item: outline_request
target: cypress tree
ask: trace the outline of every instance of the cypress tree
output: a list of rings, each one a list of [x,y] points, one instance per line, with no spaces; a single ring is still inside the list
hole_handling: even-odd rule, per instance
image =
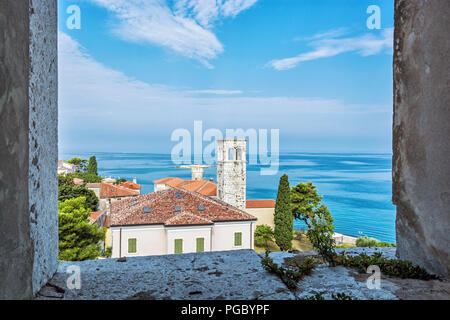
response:
[[[89,174],[98,175],[97,170],[97,163],[96,158],[95,156],[91,156],[89,160],[89,162],[87,166],[87,173]]]
[[[280,179],[277,196],[274,217],[274,221],[275,225],[274,232],[275,241],[279,248],[284,251],[288,251],[292,248],[293,232],[293,218],[291,209],[290,196],[290,189],[288,177],[285,173]]]

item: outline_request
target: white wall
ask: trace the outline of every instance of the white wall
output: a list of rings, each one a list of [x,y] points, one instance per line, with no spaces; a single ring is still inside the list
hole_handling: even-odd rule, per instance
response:
[[[120,248],[120,238],[122,238],[121,243],[121,256],[137,256],[160,255],[167,254],[166,237],[166,232],[163,225],[157,225],[153,226],[138,226],[116,227],[111,227],[112,245],[112,258],[118,258],[120,253],[119,246]],[[136,245],[137,253],[128,253],[128,238],[136,238]],[[120,237],[120,229],[122,229],[122,237]]]
[[[254,249],[253,239],[253,235],[255,228],[255,222],[243,221],[245,222],[229,222],[215,223],[212,230],[212,251],[234,250],[243,249]],[[234,244],[234,233],[242,231],[242,246],[236,247]]]
[[[161,184],[154,184],[154,192],[166,190],[170,188],[171,187],[165,184],[159,183]]]
[[[211,232],[212,226],[185,226],[183,227],[170,227],[166,228],[167,240],[167,254],[174,254],[175,244],[175,239],[183,239],[183,249],[182,253],[187,253],[196,252],[196,238],[204,238],[204,251],[211,251]]]
[[[268,225],[274,228],[274,214],[275,208],[246,208],[246,212],[254,216],[258,219],[256,225],[264,225],[262,224]]]
[[[196,252],[196,238],[204,238],[204,251],[219,251],[245,249],[253,249],[253,235],[255,228],[255,222],[227,222],[225,223],[216,223],[212,226],[198,226],[164,227],[163,225],[147,226],[138,226],[116,227],[111,227],[112,247],[112,258],[118,258],[120,255],[120,238],[122,238],[121,243],[121,256],[123,257],[174,254],[175,246],[175,239],[183,239],[183,253],[189,253]],[[128,253],[128,238],[136,238],[136,253]],[[242,246],[234,246],[234,235],[237,231],[242,233]],[[122,230],[122,236],[120,236],[120,230]]]

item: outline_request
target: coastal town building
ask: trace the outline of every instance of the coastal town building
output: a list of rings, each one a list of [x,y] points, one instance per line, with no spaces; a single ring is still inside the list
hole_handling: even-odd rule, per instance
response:
[[[103,182],[99,183],[86,183],[86,188],[92,190],[96,195],[99,199],[99,203],[98,208],[100,210],[106,209],[108,205],[114,202],[135,197],[140,195],[140,188],[141,186],[133,182],[127,181],[129,186],[131,186],[134,188],[128,188],[123,184],[115,185],[108,183]]]
[[[214,198],[220,199],[258,218],[256,225],[266,224],[274,228],[274,218],[275,200],[271,199],[246,199],[246,139],[225,139],[218,141],[217,156],[217,176],[220,183],[216,184],[212,178],[208,180],[203,178],[203,169],[212,166],[198,165],[180,166],[177,168],[189,168],[192,172],[192,180],[187,180],[176,177],[169,177],[153,181],[155,192],[175,187],[194,192]],[[244,204],[241,202],[245,200]]]
[[[72,173],[76,172],[76,166],[63,160],[58,160],[58,164],[57,171],[58,174],[63,174]]]
[[[213,181],[213,179],[207,180],[185,180],[180,178],[173,177],[166,178],[154,181],[154,192],[170,189],[168,188],[177,187],[182,188],[189,191],[196,192],[203,195],[209,196],[216,197],[217,189],[217,185]]]
[[[93,212],[90,214],[88,218],[91,224],[95,224],[99,227],[97,228],[101,228],[105,227],[106,229],[105,240],[102,246],[103,251],[107,248],[112,246],[111,230],[110,225],[110,216],[108,210],[104,209],[99,211]]]
[[[253,249],[253,235],[257,218],[223,201],[181,188],[175,187],[112,203],[110,207],[110,215],[112,242],[112,257],[156,255],[211,251],[218,251],[244,249]]]
[[[260,199],[258,200],[246,200],[246,207],[245,211],[250,214],[258,218],[257,225],[269,225],[273,230],[275,226],[274,222],[274,218],[275,208],[276,201],[272,199]]]

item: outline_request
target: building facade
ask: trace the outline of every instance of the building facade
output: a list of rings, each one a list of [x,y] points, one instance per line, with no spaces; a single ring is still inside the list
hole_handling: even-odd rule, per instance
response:
[[[112,245],[112,257],[157,255],[181,253],[249,249],[253,249],[253,236],[257,218],[222,201],[180,188],[173,187],[169,189],[140,196],[130,200],[124,200],[112,203],[110,208]]]

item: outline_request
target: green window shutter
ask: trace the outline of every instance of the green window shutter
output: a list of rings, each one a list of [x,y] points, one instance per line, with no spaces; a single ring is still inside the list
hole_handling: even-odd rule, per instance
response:
[[[204,252],[204,238],[197,238],[196,240],[197,244],[196,249],[197,252]]]
[[[175,239],[175,251],[176,255],[178,253],[182,253],[183,241],[182,239]]]
[[[131,238],[129,239],[128,240],[128,253],[135,253],[137,252],[136,247],[136,238]]]
[[[234,245],[237,246],[241,246],[242,244],[242,234],[241,232],[237,232],[233,235],[235,235],[234,241]]]

